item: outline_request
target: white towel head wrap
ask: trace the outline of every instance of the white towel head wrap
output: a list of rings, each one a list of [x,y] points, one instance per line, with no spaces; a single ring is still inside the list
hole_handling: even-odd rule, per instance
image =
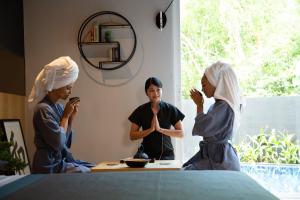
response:
[[[48,64],[43,68],[36,78],[35,83],[32,89],[28,99],[28,102],[38,101],[45,97],[47,93],[53,90],[53,89],[57,89],[68,85],[76,81],[78,77],[79,70],[77,64],[68,56],[64,56],[66,57],[60,57]]]
[[[229,64],[221,62],[216,62],[209,67],[205,69],[205,75],[210,83],[211,84],[216,88],[214,94],[214,98],[223,100],[227,102],[234,112],[235,113],[234,128],[234,132],[236,132],[239,126],[240,112],[243,105],[242,93],[240,89],[238,81],[235,73]]]

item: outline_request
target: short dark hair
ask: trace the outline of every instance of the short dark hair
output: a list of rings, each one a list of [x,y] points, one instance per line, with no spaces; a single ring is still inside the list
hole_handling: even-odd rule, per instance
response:
[[[162,88],[162,83],[158,78],[154,77],[151,77],[147,79],[145,83],[145,91],[147,94],[147,89],[151,86],[149,85],[153,85],[152,84],[160,88]]]

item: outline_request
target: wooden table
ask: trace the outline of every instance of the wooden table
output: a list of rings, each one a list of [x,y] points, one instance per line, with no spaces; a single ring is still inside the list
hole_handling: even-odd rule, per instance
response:
[[[149,171],[168,170],[180,170],[182,165],[180,161],[178,160],[157,160],[153,163],[146,163],[148,164],[144,167],[140,168],[136,168],[128,167],[125,163],[121,163],[117,161],[111,161],[101,162],[91,169],[92,172],[114,171]]]

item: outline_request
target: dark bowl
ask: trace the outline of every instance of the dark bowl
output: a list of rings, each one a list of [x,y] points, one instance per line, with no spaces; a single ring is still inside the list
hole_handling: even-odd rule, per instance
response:
[[[150,161],[146,159],[128,159],[123,161],[127,164],[127,166],[135,168],[140,168],[145,167],[145,165]]]
[[[76,99],[78,101],[80,101],[80,98],[78,97],[72,97],[68,99],[70,100],[68,101],[72,101]]]

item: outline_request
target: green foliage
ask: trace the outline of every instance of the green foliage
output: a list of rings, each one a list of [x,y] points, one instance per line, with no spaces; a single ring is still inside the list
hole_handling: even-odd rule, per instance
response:
[[[26,163],[21,160],[17,158],[14,158],[10,152],[10,148],[13,144],[9,142],[5,141],[0,141],[0,160],[5,161],[9,162],[8,163],[6,167],[7,172],[19,171],[20,170],[24,169],[27,165]],[[3,133],[0,128],[0,138],[3,138]]]
[[[108,30],[106,31],[105,31],[104,35],[106,43],[107,42],[111,42],[112,38],[112,31]]]
[[[269,130],[261,129],[258,135],[251,136],[247,136],[247,139],[238,145],[236,145],[236,149],[240,158],[242,162],[256,162],[273,163],[280,164],[278,163],[287,164],[300,164],[300,146],[298,145],[294,135],[289,134],[286,132],[281,132],[274,130]]]
[[[189,98],[189,91],[192,87],[196,87],[200,89],[200,80],[205,67],[219,60],[224,60],[232,64],[239,77],[239,80],[246,96],[267,96],[300,95],[300,77],[296,71],[300,64],[300,2],[295,0],[288,1],[274,0],[243,0],[239,1],[231,0],[214,0],[210,1],[200,0],[182,0],[182,7],[181,39],[182,57],[182,89],[184,98]]]

